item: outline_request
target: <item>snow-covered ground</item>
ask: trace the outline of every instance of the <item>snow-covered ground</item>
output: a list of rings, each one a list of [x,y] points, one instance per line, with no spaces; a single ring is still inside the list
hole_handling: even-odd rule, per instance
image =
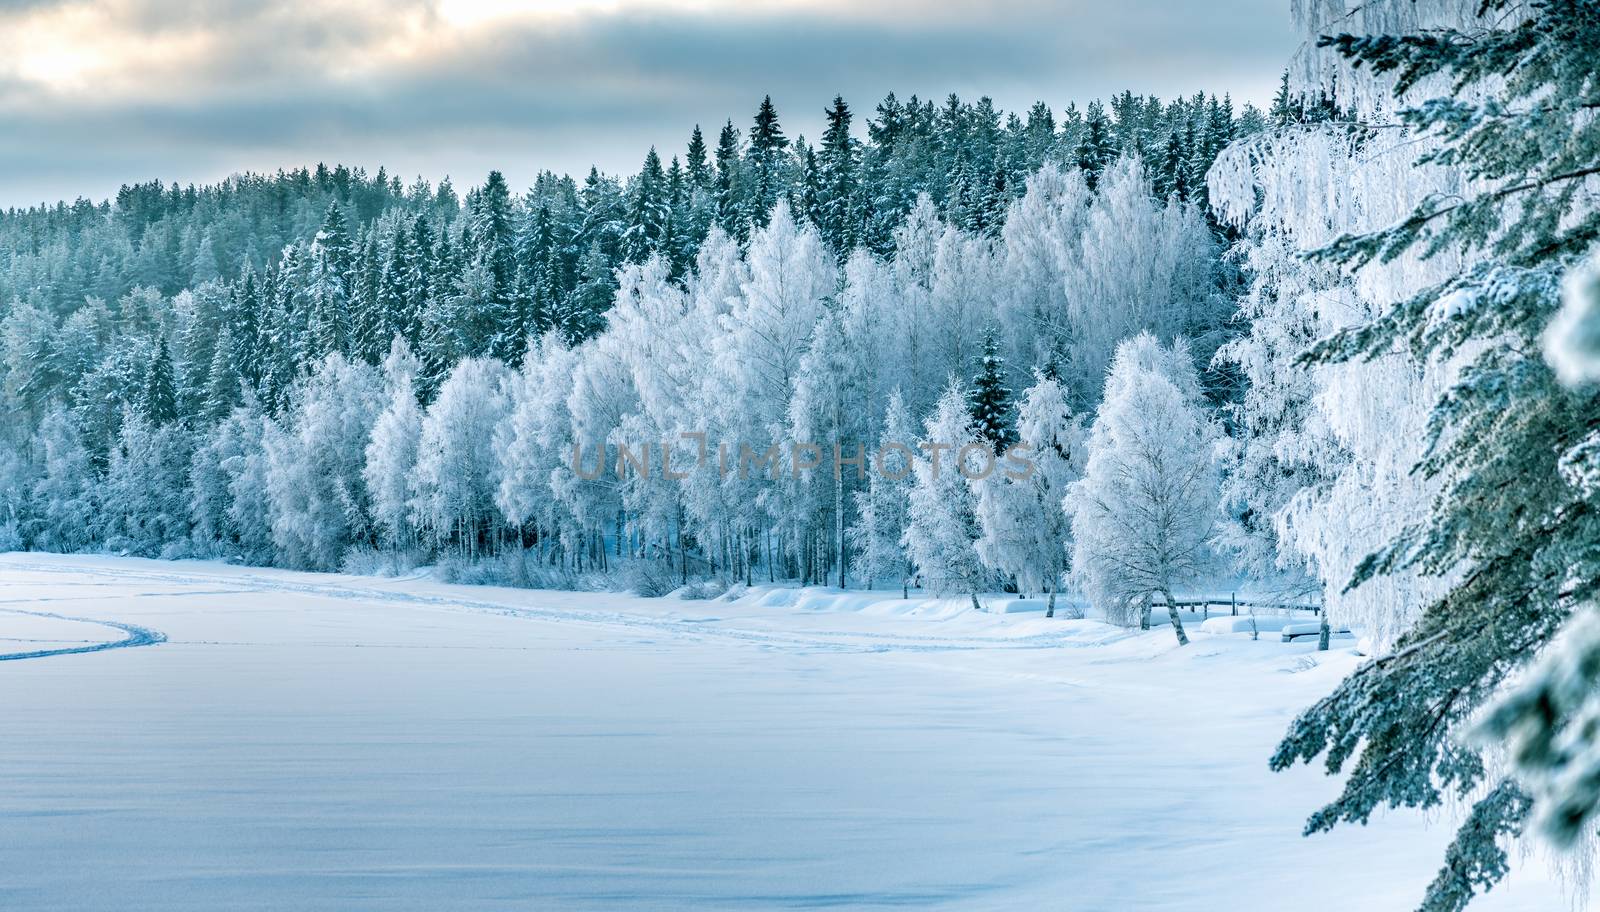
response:
[[[11,910],[425,910],[846,908],[1140,910],[1410,910],[1437,868],[1450,828],[1403,813],[1307,840],[1298,835],[1305,816],[1338,787],[1314,769],[1272,775],[1265,761],[1288,720],[1356,664],[1348,641],[1320,655],[1311,643],[1194,631],[1195,644],[1177,651],[1167,630],[1135,635],[1090,621],[1047,620],[1036,614],[984,614],[882,594],[770,591],[730,603],[525,591],[120,558],[0,555],[0,657],[92,647],[96,650],[0,662],[0,908]],[[1477,908],[1551,910],[1564,895],[1540,863],[1529,861]]]

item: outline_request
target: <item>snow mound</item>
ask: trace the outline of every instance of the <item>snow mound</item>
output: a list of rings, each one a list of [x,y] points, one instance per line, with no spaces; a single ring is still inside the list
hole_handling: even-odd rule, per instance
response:
[[[1252,628],[1259,632],[1276,632],[1292,624],[1292,618],[1277,616],[1263,616],[1257,617],[1228,615],[1212,617],[1203,621],[1200,630],[1212,634],[1250,633]]]
[[[981,600],[986,612],[993,614],[1008,614],[1041,613],[1045,612],[1048,606],[1046,600],[1027,598],[1004,598],[1000,599]]]
[[[1281,633],[1284,640],[1289,641],[1297,637],[1316,636],[1320,634],[1320,622],[1301,622],[1286,625],[1282,628]],[[1341,625],[1333,629],[1332,635],[1336,637],[1353,637],[1352,632],[1348,628]]]

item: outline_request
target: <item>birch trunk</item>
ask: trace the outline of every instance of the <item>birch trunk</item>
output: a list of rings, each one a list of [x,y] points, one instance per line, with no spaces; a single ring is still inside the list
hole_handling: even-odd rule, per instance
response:
[[[1166,602],[1170,619],[1179,645],[1186,646],[1189,641],[1178,613],[1178,609],[1174,598],[1169,590],[1163,589],[1162,595]]]

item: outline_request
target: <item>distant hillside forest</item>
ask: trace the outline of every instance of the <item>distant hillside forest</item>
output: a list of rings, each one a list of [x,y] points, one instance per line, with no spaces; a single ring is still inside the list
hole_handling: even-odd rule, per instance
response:
[[[593,169],[580,180],[546,171],[520,196],[496,173],[463,194],[447,178],[436,184],[342,165],[237,176],[211,186],[147,183],[124,186],[113,201],[64,203],[0,213],[0,314],[26,307],[57,323],[89,305],[88,316],[143,336],[138,321],[158,317],[163,299],[191,289],[203,319],[231,325],[240,365],[261,370],[265,405],[281,405],[291,379],[330,350],[376,362],[399,332],[423,359],[426,391],[460,358],[487,354],[514,361],[530,338],[555,327],[573,342],[595,334],[612,302],[618,267],[661,254],[675,279],[685,275],[712,225],[745,244],[783,198],[799,221],[812,224],[840,261],[854,248],[891,254],[895,231],[923,193],[946,221],[967,231],[997,237],[1008,206],[1023,193],[1025,178],[1048,160],[1081,169],[1089,183],[1124,152],[1148,162],[1155,194],[1205,202],[1204,175],[1219,150],[1239,136],[1261,129],[1268,117],[1248,106],[1237,112],[1228,98],[1201,95],[1169,102],[1125,92],[1104,105],[1068,106],[1059,116],[1041,101],[1022,114],[1001,112],[986,97],[971,105],[952,95],[941,104],[891,94],[878,104],[860,140],[851,108],[839,97],[827,110],[827,130],[815,141],[788,137],[769,98],[746,130],[727,122],[711,138],[696,125],[681,153],[647,152],[637,174],[616,178]],[[41,375],[11,373],[8,392],[37,406],[93,367],[61,362],[85,353],[65,352]]]

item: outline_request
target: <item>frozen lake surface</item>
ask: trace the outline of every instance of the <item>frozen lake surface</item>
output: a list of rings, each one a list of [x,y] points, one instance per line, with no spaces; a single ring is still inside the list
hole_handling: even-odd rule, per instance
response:
[[[731,603],[509,590],[129,558],[0,555],[0,657],[96,648],[0,662],[0,907],[9,910],[351,910],[714,909],[1411,910],[1437,868],[1451,827],[1402,813],[1307,840],[1298,835],[1306,815],[1338,788],[1315,769],[1272,775],[1265,762],[1288,721],[1357,662],[1349,647],[1317,655],[1310,644],[1200,634],[1180,652],[1167,631],[1133,635],[1092,622],[974,613],[880,596],[775,593]],[[1535,859],[1473,909],[1560,909],[1564,892]]]

